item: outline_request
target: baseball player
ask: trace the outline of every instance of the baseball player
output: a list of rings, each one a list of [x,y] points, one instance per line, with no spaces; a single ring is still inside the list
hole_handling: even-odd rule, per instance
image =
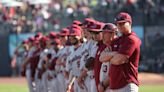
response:
[[[33,37],[31,37],[27,40],[29,40],[29,45],[28,43],[29,47],[29,50],[27,56],[27,57],[24,62],[23,66],[26,68],[26,73],[25,71],[26,75],[25,73],[26,77],[27,80],[28,84],[28,85],[30,92],[34,92],[34,84],[33,86],[34,82],[32,78],[31,64],[30,63],[32,60],[33,54],[36,48],[33,46],[33,44],[35,40],[35,38]]]
[[[62,47],[60,40],[57,38],[56,37],[52,43],[51,41],[51,48],[53,49],[49,49],[54,51],[55,52],[51,53],[50,52],[48,53],[52,55],[51,59],[50,57],[46,57],[48,58],[48,64],[47,62],[48,66],[48,67],[46,71],[48,74],[48,86],[50,89],[49,90],[53,92],[56,91],[58,91],[63,92],[59,90],[61,89],[59,89],[61,85],[62,86],[59,81],[58,78],[60,68],[59,65],[57,65],[56,59],[57,61],[58,54],[61,49],[63,49],[63,45]]]
[[[23,55],[23,59],[21,60],[25,60],[27,57],[29,49],[29,44],[28,46],[29,43],[28,38],[26,41],[25,39],[22,43],[24,51]],[[23,62],[21,68],[22,66],[21,71],[21,75],[24,76],[25,76],[26,69],[24,65],[23,64],[25,62]]]
[[[102,24],[94,20],[90,19],[85,19],[88,20],[84,22],[90,22],[88,23],[87,23],[86,27],[88,32],[91,32],[92,34],[91,33],[93,40],[91,39],[87,42],[89,42],[89,44],[85,46],[88,46],[84,48],[88,50],[86,51],[89,51],[89,54],[88,59],[84,54],[84,58],[87,59],[83,61],[85,61],[85,67],[83,68],[83,72],[84,74],[81,74],[81,75],[78,81],[80,82],[82,79],[82,78],[85,74],[85,70],[87,72],[86,74],[87,74],[85,78],[85,84],[87,85],[88,89],[89,92],[96,92],[97,90],[96,91],[96,86],[94,76],[93,68],[94,60],[96,54],[97,44],[97,40],[98,42],[101,38],[101,36],[100,36],[101,34],[99,36],[100,31],[103,26]],[[80,83],[78,84],[81,85]]]
[[[116,35],[117,31],[117,27],[113,24],[112,23],[108,23],[104,26],[103,30],[102,34],[103,32],[103,44],[107,45],[106,46],[106,47],[101,53],[101,54],[104,53],[110,53],[111,52],[111,48],[110,45],[113,40],[117,37]],[[110,64],[109,62],[106,62],[102,63],[100,71],[100,80],[99,78],[100,82],[98,86],[98,88],[99,92],[104,92],[107,88],[109,86],[108,82],[109,84],[109,76],[108,76]]]
[[[137,35],[133,32],[131,27],[132,25],[132,20],[131,16],[128,13],[123,12],[119,13],[115,19],[115,21],[119,30],[123,35],[117,39],[115,39],[111,44],[112,50],[113,51],[104,55],[103,53],[100,57],[100,61],[103,62],[111,62],[109,74],[110,92],[138,92],[138,84],[139,86],[138,77],[138,66],[140,53],[140,49],[141,41]]]
[[[73,28],[70,32],[70,41],[74,46],[74,52],[72,53],[68,56],[67,61],[68,64],[66,64],[66,69],[69,73],[70,72],[68,85],[68,89],[71,85],[72,87],[72,81],[74,81],[73,84],[74,82],[74,87],[73,87],[75,92],[86,92],[87,89],[85,85],[85,89],[81,89],[77,83],[77,79],[80,75],[81,71],[80,67],[82,54],[81,53],[82,50],[81,45],[80,38],[81,40],[81,30]]]
[[[91,53],[91,57],[95,59],[96,59],[96,55],[99,45],[100,44],[102,39],[102,35],[101,31],[104,25],[105,24],[97,21],[93,24],[91,26],[90,24],[89,30],[92,35],[94,41],[94,45],[92,45]],[[92,72],[91,70],[92,76],[94,76],[94,82],[92,79],[92,85],[91,83],[92,86],[91,92],[92,90],[92,92],[96,92],[97,90],[95,80],[96,75],[95,77],[94,73],[95,74],[94,68],[95,66],[95,64],[93,68],[91,68]],[[93,63],[96,61],[92,60],[95,61]],[[87,66],[87,63],[86,64]]]
[[[47,87],[48,89],[47,84],[47,80],[45,70],[46,72],[45,66],[44,66],[46,62],[45,61],[45,57],[47,56],[48,50],[47,48],[46,50],[46,43],[47,45],[46,41],[48,41],[48,38],[44,36],[40,39],[40,45],[41,49],[39,62],[37,68],[35,76],[36,85],[37,87],[36,88],[37,92],[43,92],[48,90]]]
[[[51,64],[51,61],[50,60],[54,58],[56,58],[57,54],[60,50],[61,49],[64,47],[62,46],[59,39],[55,37],[54,37],[54,40],[52,40],[53,38],[49,37],[51,40],[48,40],[46,45],[47,45],[46,49],[48,50],[47,53],[47,54],[44,59],[45,63],[44,66],[46,70],[45,71],[42,76],[42,79],[45,85],[44,86],[47,91],[51,91],[58,90],[53,88],[55,85],[57,89],[60,85],[55,84],[57,85],[51,84],[54,83],[50,80],[52,79],[49,79],[49,76],[52,76],[55,81],[54,82],[58,82],[56,81],[57,79],[58,78],[54,78],[53,73],[53,71],[49,71],[48,67],[49,69],[49,64]],[[58,69],[60,68],[56,68],[57,67],[57,63],[55,66],[55,71],[56,72],[58,73]],[[54,75],[57,77],[58,74],[56,74]]]
[[[71,46],[67,45],[69,32],[69,29],[65,28],[64,28],[60,31],[59,36],[59,38],[62,45],[64,47],[58,51],[56,58],[57,58],[55,68],[56,69],[58,70],[57,78],[59,83],[58,82],[60,92],[66,92],[66,79],[65,76],[66,78],[65,73],[66,60],[67,56],[69,56],[71,52],[72,54],[73,49],[71,49]]]

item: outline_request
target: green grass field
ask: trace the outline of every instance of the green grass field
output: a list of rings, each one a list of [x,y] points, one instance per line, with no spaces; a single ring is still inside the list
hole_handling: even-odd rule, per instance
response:
[[[145,86],[141,86],[139,90],[139,92],[164,92],[164,85],[143,85]]]
[[[28,87],[26,85],[14,84],[0,84],[0,92],[28,92]]]
[[[26,85],[11,84],[0,84],[0,92],[28,92],[28,89]],[[139,92],[164,92],[164,85],[156,85],[152,86],[144,85],[146,86],[141,86],[139,90]]]

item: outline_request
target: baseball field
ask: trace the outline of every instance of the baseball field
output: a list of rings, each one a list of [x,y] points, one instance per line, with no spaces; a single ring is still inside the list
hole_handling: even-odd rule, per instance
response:
[[[140,85],[141,83],[140,87],[139,92],[164,92],[164,74],[160,74],[146,73],[140,73],[139,75]],[[26,82],[25,78],[0,78],[0,92],[28,92],[27,82]]]

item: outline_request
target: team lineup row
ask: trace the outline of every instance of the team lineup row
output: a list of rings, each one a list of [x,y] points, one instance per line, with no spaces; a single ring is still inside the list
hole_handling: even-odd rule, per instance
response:
[[[26,76],[30,92],[110,92],[138,92],[138,66],[141,42],[137,35],[131,30],[132,20],[130,15],[122,12],[116,16],[115,21],[116,25],[112,23],[103,23],[93,19],[87,18],[82,22],[75,20],[71,26],[62,29],[59,33],[51,32],[47,35],[43,35],[42,33],[38,33],[34,36],[27,39],[23,41],[21,47],[25,48],[24,49],[24,59],[22,67],[22,75]]]

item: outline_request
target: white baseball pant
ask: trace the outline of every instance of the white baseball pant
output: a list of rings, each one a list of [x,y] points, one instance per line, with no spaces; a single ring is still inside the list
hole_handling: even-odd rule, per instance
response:
[[[111,90],[107,92],[138,92],[139,87],[135,84],[134,83],[130,83],[128,84],[124,87],[119,89],[109,89]]]

